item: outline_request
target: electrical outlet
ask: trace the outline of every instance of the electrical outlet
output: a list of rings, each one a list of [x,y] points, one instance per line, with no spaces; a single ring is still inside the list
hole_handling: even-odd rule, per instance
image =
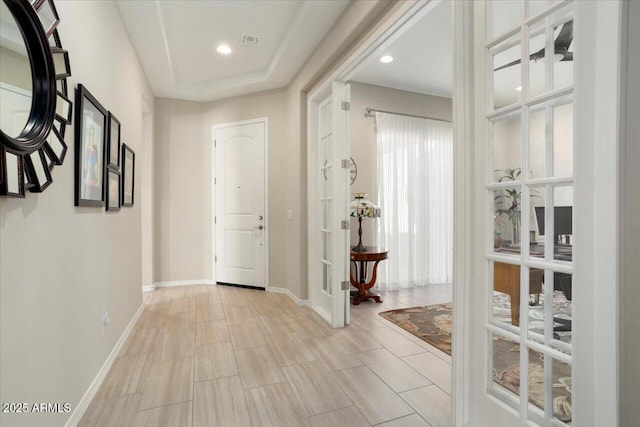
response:
[[[105,330],[106,326],[110,325],[110,318],[109,313],[107,310],[103,315],[102,317],[101,334],[103,337],[105,334]]]

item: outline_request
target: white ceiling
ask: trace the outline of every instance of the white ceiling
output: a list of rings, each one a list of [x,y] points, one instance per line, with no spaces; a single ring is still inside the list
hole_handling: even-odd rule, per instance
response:
[[[453,46],[452,7],[450,1],[443,1],[386,48],[386,49],[362,68],[352,79],[354,81],[420,93],[449,97],[452,97],[453,67]],[[394,58],[393,62],[386,64],[379,62],[379,58],[384,55],[390,55]]]
[[[448,97],[452,97],[453,69],[453,32],[452,1],[442,1],[380,53],[374,57],[353,76],[353,81],[420,93]],[[501,107],[518,101],[521,95],[517,88],[521,86],[521,64],[494,72],[493,94],[496,107]],[[542,93],[545,87],[545,59],[537,61],[528,61],[530,78],[529,95],[533,96]],[[573,62],[562,62],[554,61],[553,68],[554,87],[562,87],[572,84]],[[495,56],[493,67],[499,67],[520,58],[522,48],[519,44]],[[529,49],[532,54],[543,48],[545,44],[544,34],[533,36],[529,41]],[[378,60],[385,55],[389,55],[394,58],[393,62],[385,64]],[[559,24],[554,31],[554,40],[558,35],[562,28]],[[573,44],[568,50],[573,50]]]
[[[197,101],[207,101],[259,91],[284,87],[290,82],[319,43],[348,5],[349,0],[308,0],[286,1],[259,0],[231,1],[118,0],[116,3],[149,82],[156,96]],[[242,33],[259,36],[259,46],[240,45]],[[216,46],[224,42],[232,48],[231,55],[222,55],[216,52]]]

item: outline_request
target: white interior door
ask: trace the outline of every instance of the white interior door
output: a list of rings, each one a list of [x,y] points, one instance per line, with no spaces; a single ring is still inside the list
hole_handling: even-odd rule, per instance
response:
[[[260,287],[267,287],[266,267],[267,263],[266,177],[265,172],[266,136],[266,121],[257,121],[252,123],[216,126],[214,132],[215,181],[215,214],[214,218],[215,236],[215,269],[217,282]]]
[[[476,282],[472,288],[471,329],[474,367],[470,377],[470,421],[477,426],[519,426],[616,425],[616,365],[615,326],[602,335],[596,330],[601,323],[614,322],[617,290],[615,275],[616,257],[605,249],[615,238],[615,212],[608,217],[598,212],[598,199],[609,200],[606,209],[615,210],[616,182],[606,177],[616,175],[616,164],[605,149],[600,159],[594,156],[604,140],[611,141],[611,151],[615,151],[615,131],[596,141],[594,131],[606,133],[599,121],[608,126],[617,120],[607,101],[616,98],[615,49],[607,49],[596,40],[616,33],[618,19],[616,2],[516,1],[474,2],[475,36],[475,81],[477,102],[474,198],[476,217],[473,229],[477,236],[472,263]],[[602,97],[600,106],[591,100],[595,93]],[[590,180],[600,170],[599,186]],[[608,61],[601,61],[600,52],[606,52]],[[609,232],[594,232],[602,226]]]
[[[332,94],[313,105],[312,133],[311,138],[314,143],[310,157],[310,180],[313,190],[310,199],[310,212],[317,214],[310,216],[310,263],[311,307],[330,323],[334,327],[343,327],[348,321],[348,313],[349,291],[343,289],[343,282],[348,284],[348,229],[344,228],[348,221],[348,168],[344,168],[342,160],[348,158],[348,115],[349,85],[333,83]]]

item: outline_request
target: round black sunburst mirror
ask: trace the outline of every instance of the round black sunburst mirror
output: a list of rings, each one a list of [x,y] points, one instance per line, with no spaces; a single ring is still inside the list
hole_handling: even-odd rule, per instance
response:
[[[71,75],[68,51],[63,49],[58,32],[60,20],[53,0],[1,0],[0,7],[0,195],[18,197],[24,197],[26,191],[43,192],[52,182],[51,172],[55,165],[62,165],[67,151],[64,139],[66,127],[72,121],[72,103],[68,97],[67,78]]]

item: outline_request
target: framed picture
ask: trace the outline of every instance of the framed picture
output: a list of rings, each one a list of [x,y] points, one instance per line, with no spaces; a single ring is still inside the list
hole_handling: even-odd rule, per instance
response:
[[[104,206],[105,145],[107,132],[107,111],[83,85],[78,85],[76,92],[75,151],[76,166],[75,171],[75,206]]]
[[[120,172],[109,168],[107,170],[106,202],[106,211],[120,211],[120,202],[121,198],[120,193],[120,189],[121,185],[120,180]]]
[[[112,168],[119,169],[120,165],[120,123],[118,119],[114,116],[112,112],[108,112],[108,124],[109,122],[108,131],[107,156],[107,165]]]
[[[134,189],[135,167],[135,153],[130,147],[125,144],[122,144],[122,206],[133,206],[134,202]]]

